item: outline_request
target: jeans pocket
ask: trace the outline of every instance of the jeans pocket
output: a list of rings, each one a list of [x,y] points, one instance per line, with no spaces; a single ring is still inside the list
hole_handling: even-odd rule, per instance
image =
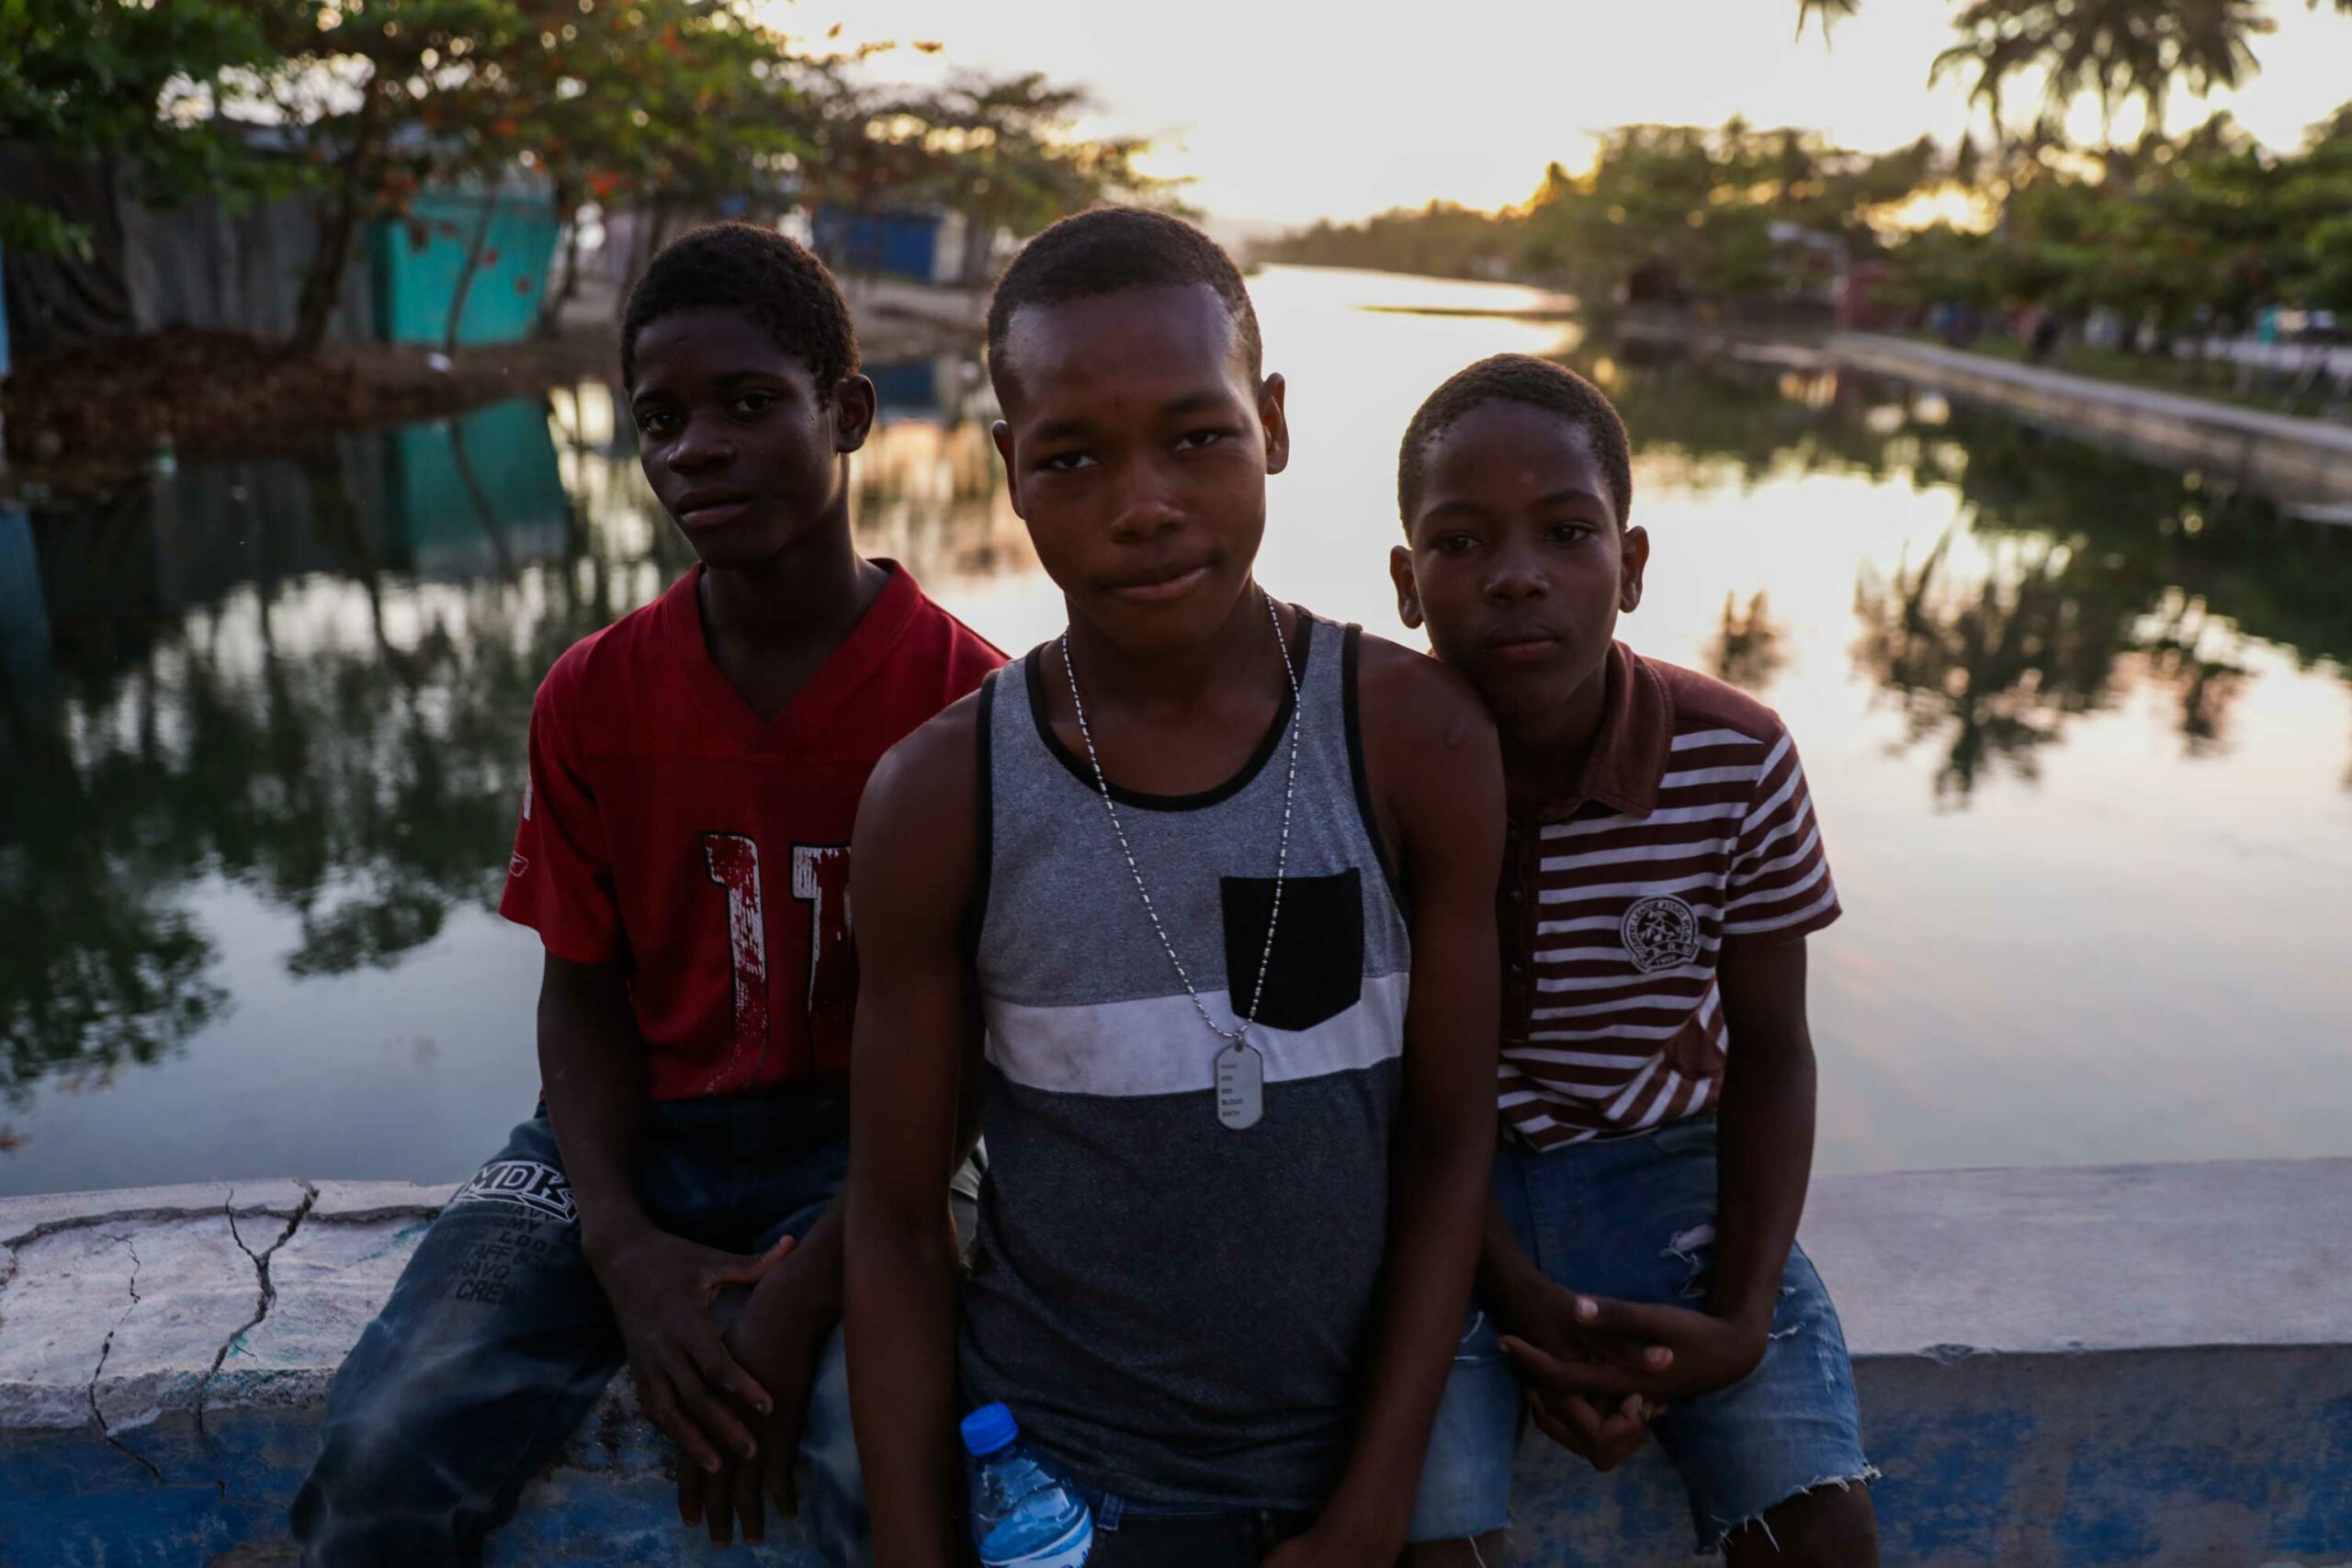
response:
[[[1702,1155],[1712,1157],[1715,1152],[1718,1140],[1718,1118],[1713,1111],[1706,1111],[1667,1123],[1649,1134],[1650,1148],[1660,1157],[1676,1158]]]

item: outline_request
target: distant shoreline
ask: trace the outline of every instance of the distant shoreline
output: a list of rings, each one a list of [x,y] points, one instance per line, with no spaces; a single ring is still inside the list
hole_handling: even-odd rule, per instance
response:
[[[1579,312],[1572,303],[1566,306],[1512,309],[1484,307],[1455,307],[1394,305],[1365,305],[1358,309],[1374,313],[1440,317],[1514,320],[1543,322],[1577,320]]]

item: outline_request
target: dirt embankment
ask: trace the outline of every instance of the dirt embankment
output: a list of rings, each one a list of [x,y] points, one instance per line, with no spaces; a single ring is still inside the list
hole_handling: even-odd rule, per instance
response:
[[[231,333],[175,332],[103,342],[21,360],[0,387],[7,454],[17,479],[62,481],[147,463],[166,446],[178,458],[266,456],[302,449],[331,434],[447,414],[618,372],[617,333],[607,319],[525,343],[463,348],[450,355],[415,345],[332,344],[312,360],[292,357],[278,343]],[[971,350],[979,341],[976,311],[904,310],[885,300],[859,300],[859,334],[865,361],[879,364]]]
[[[440,355],[416,347],[336,344],[311,360],[289,356],[278,344],[235,334],[173,332],[112,341],[29,359],[16,367],[0,399],[11,460],[34,466],[143,462],[166,446],[180,457],[249,456],[297,449],[335,433],[451,412],[610,371],[610,344],[577,335]]]

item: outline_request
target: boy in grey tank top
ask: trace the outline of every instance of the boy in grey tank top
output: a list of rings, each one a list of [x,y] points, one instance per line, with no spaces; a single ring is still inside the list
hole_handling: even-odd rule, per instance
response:
[[[1467,1539],[1408,1547],[1419,1463],[1466,1314],[1493,1145],[1498,968],[1492,919],[1503,807],[1496,737],[1473,693],[1438,663],[1273,601],[1250,576],[1265,520],[1265,479],[1288,459],[1282,379],[1262,375],[1256,317],[1231,260],[1190,225],[1133,209],[1071,218],[1033,242],[1001,281],[989,315],[989,367],[1006,417],[995,429],[1013,502],[1069,609],[1069,628],[909,739],[874,773],[851,855],[863,976],[854,1050],[846,1314],[854,1406],[881,1568],[944,1568],[956,1561],[955,1417],[999,1399],[1094,1506],[1097,1568],[1475,1562]],[[960,1113],[979,1118],[992,1155],[959,1323],[955,1242],[939,1202]]]

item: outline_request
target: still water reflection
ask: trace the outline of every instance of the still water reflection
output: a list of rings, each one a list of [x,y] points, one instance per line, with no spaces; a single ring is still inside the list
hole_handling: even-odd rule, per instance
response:
[[[1271,363],[1289,375],[1296,457],[1276,481],[1262,577],[1278,591],[1397,636],[1382,560],[1394,534],[1393,445],[1418,397],[1468,358],[1507,347],[1566,355],[1620,400],[1637,441],[1635,513],[1656,541],[1648,597],[1626,634],[1649,651],[1713,671],[1781,707],[1804,744],[1849,916],[1815,944],[1825,1169],[2352,1152],[2352,975],[2341,962],[2352,903],[2352,530],[2298,522],[2211,478],[2153,468],[1894,387],[1630,354],[1522,320],[1366,311],[1363,306],[1518,304],[1515,290],[1275,268],[1255,280]],[[530,1105],[536,940],[494,917],[535,683],[568,643],[655,594],[691,558],[646,494],[609,389],[594,385],[279,461],[185,468],[91,508],[0,514],[0,1192],[272,1174],[452,1179]],[[1024,648],[1056,627],[1059,605],[998,491],[977,367],[951,360],[878,374],[893,420],[856,462],[860,534],[1001,645]]]

